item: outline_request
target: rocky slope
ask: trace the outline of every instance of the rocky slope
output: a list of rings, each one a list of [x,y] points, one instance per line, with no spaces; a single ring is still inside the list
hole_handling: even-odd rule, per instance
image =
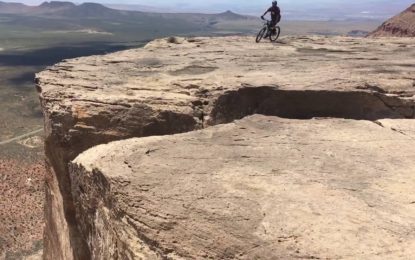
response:
[[[411,197],[398,198],[397,191],[413,186],[409,173],[413,160],[409,148],[412,144],[414,111],[415,78],[413,72],[415,61],[415,43],[409,39],[367,39],[312,37],[285,38],[277,44],[253,44],[251,38],[239,37],[208,38],[157,40],[140,49],[65,61],[37,75],[37,84],[45,117],[46,151],[51,167],[51,173],[48,179],[45,248],[45,259],[102,259],[115,257],[132,259],[141,255],[148,258],[233,258],[250,259],[257,257],[339,257],[352,255],[362,257],[372,254],[396,256],[396,251],[408,256],[413,239],[402,230],[413,226]],[[181,135],[130,140],[98,147],[74,159],[83,152],[97,145],[128,138],[180,133],[206,128],[200,132]],[[319,117],[345,118],[302,121],[275,118],[270,115],[300,120]],[[230,123],[254,113],[268,116],[255,116],[236,123]],[[325,225],[316,225],[321,219],[325,219]],[[373,229],[372,223],[384,229]],[[208,128],[223,123],[232,124]],[[399,183],[401,176],[407,183]]]
[[[386,37],[391,36],[406,37],[415,37],[415,3],[413,5],[401,13],[390,19],[384,23],[377,29],[368,36],[374,37]]]

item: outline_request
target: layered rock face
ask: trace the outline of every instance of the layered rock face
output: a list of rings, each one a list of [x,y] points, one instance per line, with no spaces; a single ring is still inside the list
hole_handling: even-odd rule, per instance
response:
[[[392,36],[403,37],[415,37],[415,3],[413,5],[401,13],[390,19],[384,23],[368,36],[376,37],[388,37]]]
[[[408,39],[367,39],[311,37],[285,38],[277,44],[253,44],[249,37],[226,37],[165,40],[157,40],[140,49],[65,61],[37,75],[37,84],[45,117],[46,151],[52,171],[48,179],[45,248],[45,259],[102,259],[173,258],[271,259],[293,257],[364,257],[374,254],[387,256],[410,255],[415,241],[404,231],[414,226],[412,199],[409,193],[400,196],[399,192],[413,187],[413,157],[410,150],[413,146],[414,90],[415,44]],[[254,114],[261,114],[235,122],[231,122]],[[179,135],[168,135],[193,131],[200,131]],[[128,139],[156,135],[160,137]],[[106,143],[84,153],[89,148]]]

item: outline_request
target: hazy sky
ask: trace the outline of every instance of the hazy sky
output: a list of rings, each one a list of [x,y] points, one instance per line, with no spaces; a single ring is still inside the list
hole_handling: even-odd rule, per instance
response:
[[[178,6],[182,5],[187,6],[205,6],[220,5],[241,6],[264,5],[268,5],[273,1],[269,0],[91,0],[86,2],[93,2],[117,4],[136,4],[140,5],[163,6]],[[335,5],[339,4],[342,5],[346,4],[348,5],[385,4],[389,3],[393,5],[396,4],[400,4],[408,6],[409,4],[413,3],[413,0],[278,0],[280,5],[296,6],[307,5]],[[43,2],[42,0],[6,0],[6,2],[22,2],[36,4]],[[73,2],[83,2],[85,1],[70,1]]]
[[[393,15],[401,11],[413,3],[415,0],[278,0],[279,4],[285,14],[289,16],[308,15],[308,13],[316,13],[329,18],[335,18],[339,13],[345,17],[354,17],[360,14],[369,18],[374,17],[383,17]],[[272,0],[84,0],[87,2],[96,2],[105,4],[142,5],[154,7],[158,10],[176,11],[181,12],[220,12],[230,10],[237,12],[257,15],[262,12],[265,8],[271,4]],[[2,0],[9,2],[22,2],[34,5],[42,2],[45,0]],[[72,1],[79,4],[84,1]]]

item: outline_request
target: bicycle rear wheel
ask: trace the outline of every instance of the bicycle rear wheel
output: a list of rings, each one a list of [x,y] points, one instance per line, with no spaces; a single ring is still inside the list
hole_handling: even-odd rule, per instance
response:
[[[272,42],[274,42],[279,38],[281,30],[279,26],[276,26],[275,31],[276,32],[272,32],[270,36],[271,43]]]
[[[267,28],[265,28],[265,27],[261,29],[258,34],[256,38],[256,43],[259,43],[264,36],[265,32],[266,32]]]

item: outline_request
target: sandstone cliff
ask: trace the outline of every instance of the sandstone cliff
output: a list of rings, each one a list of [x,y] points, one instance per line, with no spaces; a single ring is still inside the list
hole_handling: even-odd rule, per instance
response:
[[[368,36],[376,37],[388,37],[392,36],[403,37],[415,37],[415,3],[413,5],[401,13],[395,16],[384,23]]]
[[[277,44],[253,44],[251,38],[239,37],[179,39],[171,43],[163,39],[155,41],[140,49],[64,61],[37,75],[37,84],[45,117],[46,151],[51,168],[48,184],[46,218],[45,259],[158,259],[243,259],[308,258],[365,258],[375,255],[389,258],[412,255],[415,241],[406,231],[415,225],[412,190],[415,180],[411,174],[414,168],[412,151],[415,126],[411,119],[415,117],[414,86],[415,44],[409,39],[366,39],[314,37],[285,38]]]

